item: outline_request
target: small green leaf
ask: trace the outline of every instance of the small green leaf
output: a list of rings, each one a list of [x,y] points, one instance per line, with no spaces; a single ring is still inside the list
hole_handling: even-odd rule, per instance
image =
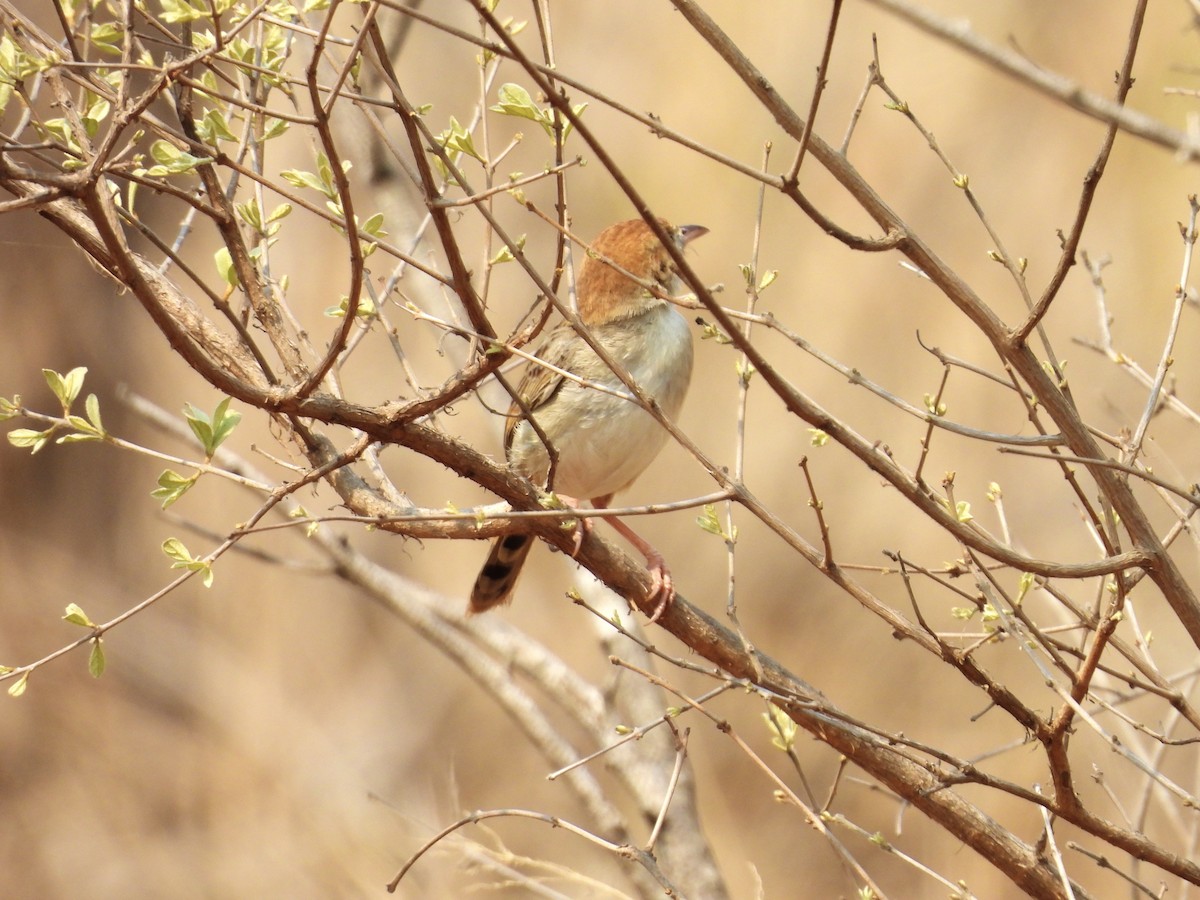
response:
[[[717,344],[722,345],[732,343],[732,339],[718,328],[715,324],[709,322],[702,317],[697,317],[695,321],[702,329],[701,340],[715,340]]]
[[[42,369],[43,374],[47,383],[62,405],[64,412],[68,412],[82,387],[84,379],[88,370],[86,367],[78,367],[63,375],[51,369]]]
[[[162,509],[166,508],[178,500],[194,485],[200,476],[199,472],[189,477],[182,476],[170,469],[165,469],[160,475],[157,482],[159,486],[151,492],[151,496],[162,501]]]
[[[78,605],[74,603],[70,603],[65,610],[65,614],[62,618],[66,621],[82,627],[93,628],[97,626]]]
[[[506,244],[497,252],[489,262],[493,265],[514,261],[516,257],[512,249]],[[527,235],[523,234],[516,240],[517,249],[523,251],[526,243]]]
[[[226,398],[218,404],[211,417],[190,404],[186,404],[184,410],[185,418],[203,447],[207,456],[211,457],[240,421],[242,417],[240,413],[227,410],[232,398]]]
[[[244,203],[235,205],[235,210],[239,218],[257,232],[261,232],[263,223],[261,213],[258,202],[256,198],[252,198]]]
[[[571,106],[572,112],[576,118],[580,118],[587,108],[588,104],[586,102]],[[563,139],[565,140],[569,135],[573,127],[568,121],[563,130]],[[548,133],[553,134],[552,129],[547,128]]]
[[[464,153],[481,162],[485,162],[484,158],[475,147],[473,143],[473,137],[469,131],[457,121],[455,117],[451,116],[449,127],[435,137],[435,141],[449,152],[452,161],[456,161],[459,155]]]
[[[162,544],[162,550],[172,561],[172,569],[184,569],[202,573],[202,579],[205,587],[211,587],[213,580],[213,572],[210,562],[192,557],[184,544],[176,538],[169,538]]]
[[[221,246],[214,254],[214,262],[219,274],[226,283],[231,287],[236,287],[239,283],[239,279],[232,260],[231,254],[227,247]]]
[[[6,421],[20,415],[21,403],[21,399],[17,394],[11,400],[0,396],[0,421]]]
[[[389,233],[382,228],[384,221],[384,215],[381,213],[376,213],[367,219],[360,227],[360,231],[371,235],[375,237],[385,237]]]
[[[90,102],[81,119],[84,128],[89,137],[93,137],[98,133],[100,125],[108,116],[111,111],[111,103],[106,99],[89,94]]]
[[[5,32],[0,38],[0,83],[14,85],[25,80],[38,73],[54,66],[60,61],[56,52],[48,52],[43,55],[26,54]]]
[[[293,210],[293,206],[289,203],[283,203],[272,211],[267,217],[265,223],[270,224],[287,217]]]
[[[102,435],[107,434],[104,430],[100,413],[99,402],[95,394],[89,394],[85,402],[85,411],[88,419],[96,433]]]
[[[733,529],[732,535],[725,532],[720,523],[716,513],[716,508],[714,504],[706,504],[703,508],[703,513],[695,519],[696,523],[702,530],[722,538],[728,542],[736,542],[737,536],[737,528]]]
[[[285,120],[274,118],[267,118],[266,125],[262,138],[263,142],[279,136],[287,132],[291,124]]]
[[[88,668],[89,672],[93,678],[99,678],[103,674],[105,667],[105,656],[101,638],[97,637],[92,639],[88,662]]]
[[[355,316],[360,319],[369,319],[376,314],[376,308],[372,300],[366,296],[360,296]],[[327,307],[324,312],[325,316],[333,318],[344,318],[349,309],[349,296],[342,296],[336,306]]]
[[[103,431],[95,426],[89,419],[76,415],[67,415],[67,423],[76,430],[75,433],[65,435],[57,440],[58,444],[86,441],[101,441],[105,438]],[[94,410],[98,416],[98,402],[94,394],[90,394],[86,402],[86,408],[90,411]]]
[[[202,6],[194,7],[185,0],[158,0],[163,10],[160,18],[164,22],[173,24],[198,20],[210,16],[209,11]]]
[[[103,437],[97,434],[84,432],[80,431],[62,436],[55,441],[59,444],[67,444],[83,442],[91,442],[102,441]],[[73,419],[79,417],[72,417]]]
[[[73,149],[78,150],[79,146],[71,127],[65,118],[44,119],[38,128],[43,134],[58,140]]]
[[[298,506],[288,514],[289,518],[303,519],[312,517],[307,509],[302,506]],[[312,537],[320,528],[320,522],[315,519],[306,523],[304,527],[304,532],[306,537]]]
[[[14,698],[22,696],[25,693],[27,686],[30,673],[26,672],[15,682],[8,688],[8,694]]]
[[[193,558],[187,550],[186,546],[182,542],[175,538],[169,538],[162,544],[162,549],[165,554],[176,563],[185,565],[192,562]]]
[[[31,447],[31,453],[37,453],[45,444],[53,433],[53,429],[39,432],[29,429],[15,429],[7,435],[10,444],[16,447]]]
[[[534,102],[528,91],[520,85],[513,83],[504,83],[498,90],[499,104],[490,107],[491,110],[505,115],[528,119],[534,121],[540,121],[543,112]]]
[[[525,88],[515,83],[506,83],[499,88],[498,95],[499,103],[489,108],[501,114],[530,120],[538,123],[550,138],[554,138],[554,112],[539,107]],[[582,103],[572,107],[572,111],[577,117],[582,115],[588,104]],[[570,122],[565,122],[562,134],[564,140],[569,135],[571,128]]]
[[[210,145],[214,145],[219,141],[235,142],[239,139],[232,133],[224,116],[218,109],[210,109],[203,117],[198,126],[199,133],[203,140]]]
[[[184,408],[184,415],[194,434],[206,450],[212,444],[213,434],[211,419],[207,414],[188,403]]]
[[[826,445],[830,439],[829,434],[822,429],[810,428],[807,430],[810,434],[810,444],[815,447],[822,447]]]
[[[241,413],[228,410],[232,398],[226,397],[216,408],[212,417],[214,440],[214,450],[222,444],[242,419]]]
[[[772,745],[787,753],[793,749],[798,728],[797,724],[780,708],[775,703],[769,703],[767,712],[763,713],[763,717],[773,735],[772,740]]]
[[[1035,577],[1033,573],[1029,572],[1023,572],[1020,577],[1017,596],[1013,606],[1019,606],[1029,591],[1035,584]]]
[[[317,176],[310,172],[292,169],[294,170],[285,170],[281,174],[284,179],[295,186],[300,187],[306,187],[320,192],[332,197],[327,188]]]
[[[199,166],[214,161],[209,157],[197,157],[177,147],[166,140],[161,139],[156,141],[151,145],[150,154],[159,164],[148,169],[148,174],[158,177],[188,173],[192,171]]]

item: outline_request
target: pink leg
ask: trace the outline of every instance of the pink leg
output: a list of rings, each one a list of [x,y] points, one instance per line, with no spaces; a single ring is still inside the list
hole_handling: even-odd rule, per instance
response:
[[[594,526],[590,517],[583,517],[576,520],[577,524],[573,538],[573,548],[570,554],[572,558],[576,557],[580,551],[585,534],[590,532]],[[578,509],[580,502],[578,499],[566,495],[558,494],[558,499],[568,506],[572,509]]]
[[[653,625],[673,602],[675,593],[672,576],[663,556],[653,547],[617,517],[607,519],[611,526],[643,555],[654,584],[650,599],[657,597],[658,601],[648,623]],[[598,509],[606,508],[610,497],[592,499],[592,505]]]

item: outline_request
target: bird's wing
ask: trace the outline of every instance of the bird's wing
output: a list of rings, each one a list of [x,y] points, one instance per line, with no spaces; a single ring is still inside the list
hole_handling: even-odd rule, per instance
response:
[[[517,389],[517,393],[531,414],[551,401],[561,388],[565,380],[558,372],[534,362],[529,362]],[[554,329],[535,354],[538,358],[559,369],[570,371],[570,354],[577,338],[569,324],[563,323]],[[504,436],[504,445],[506,452],[510,451],[516,426],[526,417],[520,405],[514,401],[508,410]]]

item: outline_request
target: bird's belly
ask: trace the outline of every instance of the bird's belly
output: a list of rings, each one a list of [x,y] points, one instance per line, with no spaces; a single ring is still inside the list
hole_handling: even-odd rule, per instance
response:
[[[553,400],[535,414],[559,456],[552,490],[579,499],[604,497],[626,489],[654,459],[670,436],[660,423],[634,401],[572,382],[565,383]],[[619,335],[611,326],[601,339],[608,349],[622,359],[636,382],[654,399],[669,418],[677,418],[691,377],[692,346],[687,324],[670,306],[662,306],[634,332]],[[512,464],[537,483],[545,483],[549,459],[539,439],[526,421],[517,426],[511,453]],[[590,362],[585,376],[627,394],[627,388],[589,351]]]
[[[668,433],[652,416],[631,402],[590,390],[589,396],[575,427],[554,442],[560,458],[554,484],[555,491],[577,498],[603,497],[627,488],[653,460],[665,443]]]

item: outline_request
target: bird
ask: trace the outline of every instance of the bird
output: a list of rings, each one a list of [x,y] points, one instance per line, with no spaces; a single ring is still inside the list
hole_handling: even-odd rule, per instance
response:
[[[537,430],[541,429],[556,453],[552,490],[570,507],[588,499],[594,509],[606,509],[614,495],[628,488],[655,458],[668,439],[668,431],[633,399],[626,386],[567,320],[555,326],[537,351],[526,369],[506,418],[503,443],[509,467],[543,487],[550,471],[550,456]],[[640,218],[613,224],[595,237],[575,283],[579,319],[591,335],[671,420],[678,418],[693,370],[693,347],[689,325],[676,307],[629,276],[656,286],[669,297],[678,291],[678,276],[671,257],[646,221]],[[514,533],[497,537],[472,589],[469,612],[478,614],[510,600],[522,567],[535,541],[529,533]],[[650,621],[655,622],[674,598],[675,591],[669,568],[661,554],[620,520],[610,516],[609,523],[641,553],[654,580],[657,604]],[[680,250],[709,231],[703,225],[674,226],[659,218],[659,222]],[[591,522],[584,518],[576,535],[578,543]],[[536,430],[526,417],[526,411],[538,423]],[[586,383],[562,375],[565,371]]]

